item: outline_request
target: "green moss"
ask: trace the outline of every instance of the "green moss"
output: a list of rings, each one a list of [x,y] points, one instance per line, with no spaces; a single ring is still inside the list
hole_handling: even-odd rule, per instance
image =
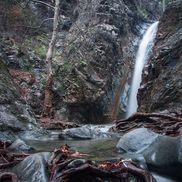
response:
[[[39,18],[39,17],[36,16],[30,9],[26,8],[22,9],[22,16],[24,20],[24,22],[27,26],[36,27],[40,25],[41,21]]]
[[[47,48],[43,45],[39,46],[36,46],[35,49],[35,53],[38,54],[41,58],[45,58],[47,50]]]
[[[147,18],[149,14],[148,14],[147,10],[143,8],[137,7],[139,13],[142,17]]]
[[[0,70],[2,70],[6,69],[6,67],[4,63],[2,63],[4,62],[0,60]]]
[[[72,53],[76,52],[76,46],[73,44],[71,44],[69,48],[69,54],[74,54]]]
[[[72,68],[72,64],[68,61],[65,61],[65,62],[63,66],[63,71],[68,72],[70,72]]]
[[[2,74],[2,73],[6,75],[5,79],[7,76],[7,79],[9,75],[8,74],[7,66],[4,64],[2,60],[0,60],[0,74]]]
[[[39,36],[28,37],[26,38],[21,46],[21,50],[22,49],[26,52],[33,52],[42,59],[45,59],[48,47],[48,37],[44,35],[37,35]]]
[[[87,60],[83,59],[81,59],[79,63],[82,65],[87,66],[85,65],[89,65],[88,64]]]

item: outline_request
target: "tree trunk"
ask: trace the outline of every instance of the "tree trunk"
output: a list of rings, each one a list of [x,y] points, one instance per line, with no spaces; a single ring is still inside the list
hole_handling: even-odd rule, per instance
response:
[[[50,41],[48,50],[46,56],[46,66],[47,78],[45,88],[45,94],[43,106],[42,116],[44,117],[46,116],[53,117],[52,100],[52,90],[53,78],[52,63],[52,59],[55,46],[57,33],[58,31],[59,13],[59,8],[60,0],[56,0],[55,3],[54,21],[53,24],[53,31],[51,41]]]
[[[166,7],[165,3],[166,4],[165,1],[166,0],[163,0],[163,13],[165,10],[165,5]]]

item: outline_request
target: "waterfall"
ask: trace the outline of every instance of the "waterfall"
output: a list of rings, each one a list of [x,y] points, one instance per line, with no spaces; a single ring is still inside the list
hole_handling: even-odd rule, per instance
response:
[[[140,86],[142,74],[142,72],[144,65],[147,60],[149,53],[152,47],[151,44],[153,43],[157,30],[158,22],[155,22],[148,28],[144,34],[138,49],[136,59],[134,71],[131,88],[129,99],[129,102],[127,110],[127,117],[131,116],[133,113],[137,111],[138,104],[137,103],[137,93]]]

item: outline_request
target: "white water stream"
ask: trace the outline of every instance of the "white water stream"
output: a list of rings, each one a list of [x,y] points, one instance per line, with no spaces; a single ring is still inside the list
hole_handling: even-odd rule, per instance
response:
[[[140,86],[141,80],[142,72],[144,65],[146,62],[150,51],[152,47],[151,45],[153,42],[156,35],[158,24],[158,22],[155,22],[148,28],[144,34],[140,44],[139,47],[136,58],[135,66],[134,71],[131,88],[129,99],[129,102],[127,110],[127,117],[131,116],[133,113],[137,111],[138,104],[137,103],[137,93]]]

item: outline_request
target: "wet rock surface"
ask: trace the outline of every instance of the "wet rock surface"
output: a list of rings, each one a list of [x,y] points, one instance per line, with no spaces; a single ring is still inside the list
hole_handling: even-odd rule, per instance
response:
[[[4,64],[2,60],[6,61],[6,57],[1,57],[0,64],[0,136],[2,140],[7,140],[14,141],[20,137],[23,141],[25,137],[26,138],[36,138],[44,136],[48,133],[47,132],[43,130],[38,128],[36,119],[34,114],[31,108],[21,94],[20,88],[18,86],[14,81],[9,72],[6,65]]]
[[[3,131],[7,131],[9,130],[14,132],[18,132],[32,127],[36,124],[36,120],[33,113],[32,113],[30,108],[24,100],[22,99],[18,89],[14,83],[6,67],[2,61],[0,59],[0,76],[1,74],[0,81],[0,130]]]
[[[64,131],[60,134],[59,135],[59,139],[64,138],[69,139],[67,138],[78,139],[104,139],[108,138],[119,137],[118,134],[109,132],[106,131],[108,130],[110,126],[105,126],[105,128],[102,126],[98,127],[100,126],[88,125],[84,125],[84,126],[76,128],[62,130]]]
[[[121,137],[121,138],[117,145],[117,149],[118,149],[122,152],[134,152],[139,153],[143,151],[151,145],[151,143],[155,142],[158,136],[159,135],[145,128],[138,128],[140,129],[136,129],[128,133]]]
[[[144,155],[145,158],[148,165],[149,169],[153,169],[153,170],[161,173],[164,174],[175,177],[179,179],[182,178],[181,170],[182,166],[181,159],[181,145],[180,141],[182,137],[172,138],[173,137],[161,136],[157,139],[157,141],[152,144],[149,148],[145,150]]]
[[[51,154],[47,152],[43,152],[45,153],[41,153],[33,154],[31,155],[26,158],[12,169],[13,172],[22,180],[30,182],[48,182],[48,172],[46,168],[46,165],[49,158]]]
[[[8,148],[8,150],[19,152],[21,151],[28,152],[35,150],[34,149],[26,144],[23,140],[19,139],[16,139]]]
[[[182,55],[182,22],[181,18],[182,14],[182,1],[176,1],[168,7],[161,18],[159,24],[159,29],[157,33],[156,41],[153,49],[153,53],[149,61],[149,65],[153,64],[153,70],[149,71],[148,75],[143,74],[143,80],[141,90],[140,88],[138,98],[139,102],[139,111],[148,112],[152,112],[161,111],[168,112],[181,113],[182,93],[182,79],[181,75],[182,65],[181,61]]]
[[[137,160],[141,162],[142,163],[146,163],[149,169],[153,170],[157,172],[171,176],[176,177],[179,179],[182,177],[180,171],[182,167],[181,156],[181,142],[182,138],[181,136],[177,137],[162,136],[153,132],[148,129],[144,128],[140,128],[129,132],[122,137],[121,138],[117,145],[117,149],[125,155],[132,158],[137,161]]]
[[[67,144],[60,146],[50,153],[48,152],[44,152],[33,154],[27,154],[23,152],[15,153],[8,149],[11,147],[12,143],[8,141],[0,141],[0,149],[1,154],[0,159],[1,164],[0,175],[0,181],[23,181],[32,182],[36,181],[41,182],[52,181],[65,181],[65,180],[70,182],[75,181],[79,181],[88,182],[97,181],[98,177],[104,180],[108,179],[110,181],[119,181],[123,179],[130,181],[134,180],[135,178],[140,179],[147,182],[154,182],[155,180],[151,174],[147,171],[143,169],[135,163],[130,160],[123,160],[101,161],[92,161],[87,159],[88,155],[86,153],[82,153],[78,151],[72,150],[70,148]],[[126,173],[129,175],[121,175]]]

